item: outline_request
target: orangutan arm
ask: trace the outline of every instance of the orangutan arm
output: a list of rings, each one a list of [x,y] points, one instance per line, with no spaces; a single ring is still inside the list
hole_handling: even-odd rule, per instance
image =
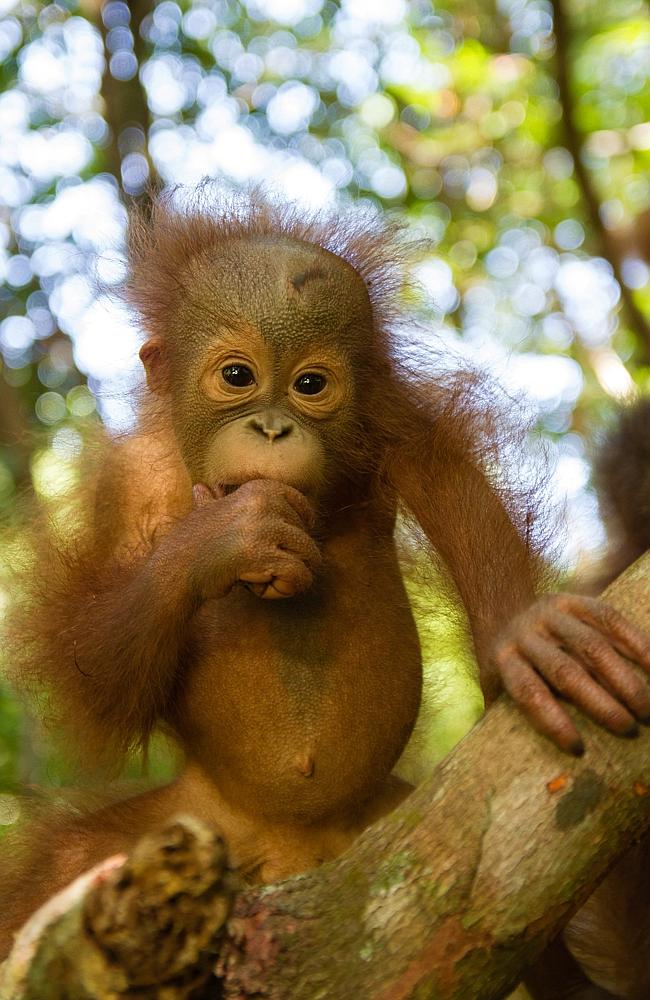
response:
[[[193,614],[204,601],[225,596],[239,580],[263,598],[286,598],[309,587],[320,558],[318,549],[304,528],[313,521],[310,506],[299,492],[274,481],[254,481],[243,485],[231,495],[216,497],[204,486],[195,487],[195,507],[186,517],[176,522],[148,553],[128,562],[99,563],[91,549],[67,564],[65,572],[52,579],[35,637],[41,651],[38,661],[41,681],[53,686],[64,719],[68,719],[74,741],[81,744],[88,759],[125,754],[130,749],[144,746],[173,693]]]
[[[448,567],[466,609],[479,665],[481,684],[488,705],[504,687],[527,715],[532,725],[566,751],[579,754],[584,750],[579,733],[557,696],[571,700],[593,719],[618,735],[634,735],[638,720],[650,719],[650,686],[630,664],[631,659],[650,673],[650,638],[601,601],[570,594],[551,594],[535,599],[543,562],[526,539],[520,533],[500,496],[470,457],[457,454],[449,457],[434,455],[429,475],[423,476],[421,462],[409,472],[401,462],[399,488],[403,499]]]

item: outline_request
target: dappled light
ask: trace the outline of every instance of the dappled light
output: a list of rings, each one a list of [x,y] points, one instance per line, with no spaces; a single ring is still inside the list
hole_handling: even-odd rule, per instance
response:
[[[650,385],[650,171],[650,17],[644,0],[564,0],[561,8],[548,0],[442,0],[210,0],[162,0],[137,7],[118,0],[91,5],[0,0],[0,414],[7,428],[0,434],[0,505],[12,516],[17,498],[30,491],[45,504],[73,486],[89,431],[102,419],[112,434],[130,428],[134,414],[125,392],[142,378],[137,355],[143,332],[120,299],[128,201],[162,185],[197,185],[205,176],[235,187],[261,183],[308,211],[353,202],[401,215],[419,249],[410,265],[419,340],[494,372],[510,396],[523,399],[534,454],[547,450],[555,507],[566,505],[569,528],[558,551],[564,571],[600,552],[605,537],[590,482],[590,449],[614,405]],[[22,720],[11,706],[0,734],[0,786],[13,787]],[[1,796],[0,825],[13,822],[16,807],[9,796]],[[0,614],[7,603],[11,583],[0,580]],[[19,764],[28,777],[33,762]]]

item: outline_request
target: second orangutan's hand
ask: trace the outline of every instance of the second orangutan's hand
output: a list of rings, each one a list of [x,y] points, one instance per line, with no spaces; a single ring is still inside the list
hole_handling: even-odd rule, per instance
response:
[[[637,720],[650,723],[650,684],[629,664],[630,659],[650,674],[650,638],[615,610],[599,600],[570,594],[544,596],[513,620],[497,642],[492,657],[504,687],[537,730],[551,739],[559,748],[580,755],[583,751],[583,743],[571,718],[557,696],[572,702],[593,720],[617,735],[634,736],[638,731]]]

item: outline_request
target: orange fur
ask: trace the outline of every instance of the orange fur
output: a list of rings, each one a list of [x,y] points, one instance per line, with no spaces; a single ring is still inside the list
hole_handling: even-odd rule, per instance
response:
[[[141,403],[139,428],[125,439],[103,438],[77,499],[77,515],[56,528],[34,522],[35,562],[21,580],[22,608],[16,609],[7,641],[16,684],[51,694],[53,717],[83,764],[115,762],[144,747],[157,724],[171,730],[187,755],[186,771],[167,787],[65,824],[51,839],[53,878],[42,869],[28,905],[34,905],[60,881],[114,849],[125,849],[172,808],[192,811],[219,826],[246,877],[265,881],[302,870],[340,852],[368,824],[402,799],[408,788],[390,773],[416,720],[422,671],[417,636],[400,573],[393,534],[397,509],[404,511],[423,557],[445,565],[468,614],[487,696],[497,693],[489,650],[502,627],[532,600],[541,575],[540,540],[531,530],[537,502],[498,467],[515,440],[487,378],[467,367],[445,374],[432,350],[427,360],[406,364],[400,356],[404,318],[398,298],[407,243],[399,227],[362,215],[305,218],[297,209],[273,205],[261,196],[219,201],[204,187],[179,207],[169,197],[155,203],[151,219],[133,215],[129,238],[131,266],[123,294],[143,319],[150,390]],[[289,316],[287,330],[268,336],[277,370],[295,363],[292,344],[310,327],[315,352],[322,340],[350,384],[338,411],[327,419],[295,418],[287,456],[308,436],[315,463],[311,476],[317,525],[312,539],[305,508],[276,475],[251,484],[249,475],[227,499],[211,500],[212,483],[189,472],[188,448],[201,468],[203,441],[192,420],[217,442],[220,415],[202,395],[194,367],[205,343],[223,324],[255,358],[256,338],[244,339],[252,319],[233,308],[238,295],[244,310],[258,289]],[[233,583],[251,578],[235,574],[220,591],[220,573],[255,559],[277,532],[289,531],[298,549],[276,575],[292,599],[267,602]],[[237,556],[213,572],[213,538]],[[22,913],[0,904],[0,928],[7,935]],[[290,408],[276,389],[258,405]],[[241,418],[242,450],[259,440]],[[203,500],[193,506],[192,486],[198,486]]]
[[[502,625],[532,598],[542,568],[537,547],[525,532],[537,513],[533,497],[496,481],[499,457],[513,430],[493,403],[490,380],[466,367],[454,373],[415,372],[398,359],[399,332],[406,317],[400,312],[398,295],[409,246],[400,227],[356,212],[342,218],[307,217],[291,207],[274,205],[255,192],[250,199],[213,199],[209,188],[202,188],[180,209],[167,197],[154,204],[152,218],[133,214],[129,236],[131,267],[123,294],[138,309],[148,334],[168,338],[175,310],[188,289],[192,260],[210,258],[227,240],[269,237],[310,242],[342,257],[364,281],[371,301],[374,342],[364,357],[364,410],[360,422],[336,441],[337,464],[367,469],[386,496],[396,496],[429,541],[429,557],[442,556],[467,610],[484,671],[488,670],[486,647]],[[86,478],[80,509],[94,508],[94,520],[87,531],[64,539],[53,538],[46,524],[40,536],[36,524],[37,567],[22,584],[27,594],[22,613],[16,609],[9,638],[13,679],[20,686],[49,691],[58,709],[57,724],[69,730],[87,762],[107,760],[143,746],[174,695],[178,641],[174,622],[167,622],[158,640],[139,645],[139,621],[136,615],[122,638],[131,655],[119,657],[120,644],[102,650],[97,621],[111,622],[112,603],[169,525],[189,511],[191,485],[176,446],[165,405],[149,396],[141,405],[140,429],[126,440],[104,438],[95,461],[100,471]]]

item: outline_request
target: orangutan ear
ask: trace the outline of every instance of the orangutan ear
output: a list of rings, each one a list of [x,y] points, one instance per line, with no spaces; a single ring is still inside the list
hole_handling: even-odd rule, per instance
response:
[[[148,388],[153,394],[164,394],[168,388],[168,368],[165,348],[161,338],[153,337],[143,344],[139,352],[139,356],[145,368]]]

